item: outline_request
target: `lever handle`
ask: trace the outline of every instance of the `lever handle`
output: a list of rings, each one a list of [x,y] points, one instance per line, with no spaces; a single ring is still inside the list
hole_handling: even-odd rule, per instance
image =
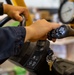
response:
[[[55,29],[48,33],[48,36],[47,36],[49,40],[52,40],[52,38],[57,39],[66,38],[64,37],[74,36],[74,28],[73,30],[70,26],[64,25],[60,26],[59,28]]]
[[[21,15],[23,19],[23,20],[24,21],[20,22],[20,26],[26,26],[26,17],[25,19],[24,15],[21,14]]]

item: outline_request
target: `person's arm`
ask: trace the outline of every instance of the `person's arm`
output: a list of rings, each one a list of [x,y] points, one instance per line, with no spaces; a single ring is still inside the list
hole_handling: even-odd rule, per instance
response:
[[[18,54],[20,50],[22,45],[23,45],[26,33],[26,31],[24,27],[1,27],[0,30],[0,64],[6,60],[8,58],[13,55],[14,55]],[[26,12],[27,12],[26,8],[22,7],[18,8],[20,7],[14,7],[10,5],[6,4],[0,3],[0,15],[7,14],[12,18],[12,16],[16,16],[13,18],[16,18],[16,20],[21,21],[21,19],[20,14],[21,13],[23,13],[26,17],[27,19],[27,15]],[[15,12],[17,11],[16,10],[17,8],[19,13],[19,10],[21,12],[19,14]],[[17,16],[13,14],[17,14],[19,16]],[[12,11],[9,13],[7,12]],[[13,7],[13,11],[12,9]]]
[[[22,27],[21,26],[17,27],[4,27],[0,28],[0,62],[5,61],[5,59],[9,58],[11,56],[16,55],[20,51],[23,44],[25,42],[29,40],[30,41],[45,40],[47,36],[47,33],[53,29],[57,28],[58,26],[59,28],[59,24],[55,23],[51,23],[46,21],[47,20],[39,20],[37,21],[31,25],[30,26]],[[20,14],[23,13],[24,15],[24,12],[26,17],[28,13],[26,15],[25,11],[26,12],[24,7],[18,7],[10,5],[4,4],[3,5],[3,9],[4,13],[8,14],[10,17],[19,21],[21,21],[22,20]]]
[[[24,39],[26,34],[25,28],[23,27],[2,27],[4,28],[0,28],[0,61],[9,57],[13,55],[14,55],[18,54],[21,48],[24,43]]]

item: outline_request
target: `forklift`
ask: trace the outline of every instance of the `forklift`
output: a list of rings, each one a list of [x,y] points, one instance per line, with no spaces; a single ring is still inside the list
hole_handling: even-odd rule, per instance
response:
[[[74,0],[66,0],[62,1],[62,2],[58,11],[59,19],[63,24],[64,25],[62,25],[58,28],[53,30],[48,33],[47,38],[46,40],[39,40],[36,42],[29,42],[29,41],[24,43],[23,47],[21,49],[19,54],[12,56],[8,59],[8,60],[16,65],[17,65],[24,68],[31,73],[29,74],[32,75],[74,75],[74,62],[70,61],[66,59],[63,59],[59,57],[55,56],[53,51],[50,47],[50,40],[51,42],[52,38],[57,39],[61,39],[67,37],[74,36],[74,27],[73,29],[74,25],[73,27],[74,21]],[[7,3],[10,4],[17,6],[22,6],[27,7],[24,1],[25,0],[6,0]],[[30,20],[26,21],[24,16],[22,14],[21,16],[23,17],[23,21],[18,25],[23,26],[27,26],[32,24],[32,20],[29,14],[29,19]],[[1,21],[0,22],[0,27],[1,27],[7,22],[10,20],[11,20],[11,18],[7,16],[8,17],[6,17]]]

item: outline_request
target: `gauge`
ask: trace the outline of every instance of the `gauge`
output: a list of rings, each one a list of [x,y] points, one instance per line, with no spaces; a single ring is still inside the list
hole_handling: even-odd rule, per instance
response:
[[[73,23],[74,21],[74,2],[72,2],[67,0],[63,2],[60,7],[59,12],[59,17],[60,21],[66,24],[71,23]]]

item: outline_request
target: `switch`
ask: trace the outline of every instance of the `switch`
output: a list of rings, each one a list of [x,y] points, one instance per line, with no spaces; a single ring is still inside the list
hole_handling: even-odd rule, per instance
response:
[[[45,41],[41,41],[41,40],[37,42],[37,46],[44,47],[45,45]]]
[[[31,66],[33,62],[34,61],[30,60],[27,65],[30,66]]]
[[[44,50],[43,46],[41,49],[40,47],[40,51],[43,51]]]
[[[32,59],[36,61],[38,61],[40,58],[40,56],[33,56]]]
[[[36,59],[36,56],[31,57],[34,59]]]
[[[36,64],[35,60],[32,64],[32,66],[33,68]]]

